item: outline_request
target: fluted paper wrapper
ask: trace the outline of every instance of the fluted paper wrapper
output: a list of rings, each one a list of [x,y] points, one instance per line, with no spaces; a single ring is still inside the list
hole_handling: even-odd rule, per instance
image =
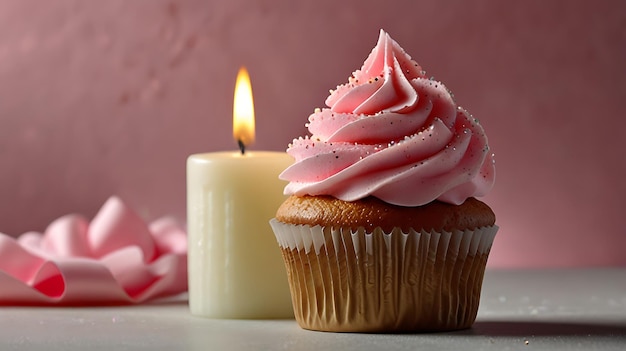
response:
[[[344,332],[396,332],[437,331],[461,329],[470,327],[476,318],[485,267],[490,249],[498,227],[494,226],[462,231],[444,232],[409,231],[403,233],[398,227],[387,234],[379,228],[370,233],[361,228],[356,229],[286,224],[273,219],[270,222],[280,246],[287,271],[296,319],[302,328],[314,330]]]

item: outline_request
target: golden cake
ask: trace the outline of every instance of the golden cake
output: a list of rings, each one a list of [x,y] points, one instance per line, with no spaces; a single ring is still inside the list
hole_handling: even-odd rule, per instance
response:
[[[483,128],[467,111],[456,104],[450,92],[442,83],[426,77],[421,67],[385,32],[381,31],[377,44],[361,68],[353,73],[346,84],[337,87],[326,100],[327,108],[316,109],[306,123],[311,135],[294,139],[287,151],[296,161],[279,176],[289,182],[285,189],[289,197],[279,208],[271,224],[282,252],[288,276],[296,319],[302,328],[323,331],[350,332],[419,332],[452,330],[470,327],[476,318],[483,278],[489,252],[497,230],[494,213],[490,207],[476,198],[484,195],[492,188],[495,177],[494,163]]]

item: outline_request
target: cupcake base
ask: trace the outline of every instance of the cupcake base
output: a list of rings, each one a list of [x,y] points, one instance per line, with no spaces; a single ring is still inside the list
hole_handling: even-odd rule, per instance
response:
[[[485,227],[474,230],[447,232],[429,232],[410,230],[404,233],[398,227],[387,233],[378,228],[368,233],[362,228],[356,229],[287,224],[273,219],[271,223],[281,248],[288,275],[295,316],[300,326],[305,329],[339,332],[418,332],[456,330],[470,327],[476,318],[484,272],[490,248],[498,226]]]

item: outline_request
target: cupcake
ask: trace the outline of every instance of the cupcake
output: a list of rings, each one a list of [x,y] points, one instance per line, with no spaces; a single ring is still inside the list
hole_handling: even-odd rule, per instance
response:
[[[285,189],[288,198],[280,207],[271,223],[285,262],[296,319],[303,329],[343,332],[412,332],[456,330],[471,327],[476,317],[486,262],[497,228],[491,207],[475,198],[485,195],[493,186],[495,174],[494,163],[483,128],[468,112],[456,104],[452,95],[442,83],[427,77],[423,69],[382,29],[377,44],[360,69],[353,73],[346,84],[337,87],[326,100],[326,108],[316,110],[309,118],[308,129],[311,135],[293,140],[287,151],[296,161],[279,176],[289,182]]]

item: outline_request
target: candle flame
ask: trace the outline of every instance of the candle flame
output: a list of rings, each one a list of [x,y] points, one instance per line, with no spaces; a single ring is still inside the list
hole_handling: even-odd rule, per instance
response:
[[[245,67],[241,67],[238,73],[235,88],[233,111],[233,136],[238,143],[242,154],[245,152],[245,148],[254,142],[255,136],[255,125],[254,108],[252,92],[250,80],[248,72]]]

